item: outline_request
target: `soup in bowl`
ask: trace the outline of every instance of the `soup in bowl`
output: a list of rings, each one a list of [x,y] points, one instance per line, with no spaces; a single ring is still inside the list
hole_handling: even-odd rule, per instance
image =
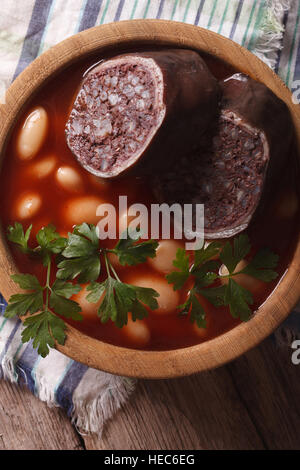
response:
[[[102,26],[74,36],[45,53],[23,72],[8,90],[6,104],[1,107],[3,126],[0,137],[2,162],[1,175],[1,254],[1,289],[8,302],[7,317],[20,316],[24,321],[23,341],[31,340],[43,357],[54,347],[80,362],[114,373],[140,377],[169,377],[185,375],[220,365],[243,353],[272,332],[287,315],[299,297],[298,194],[298,167],[299,109],[292,104],[290,93],[276,75],[249,52],[216,34],[192,26],[162,21],[136,21]]]

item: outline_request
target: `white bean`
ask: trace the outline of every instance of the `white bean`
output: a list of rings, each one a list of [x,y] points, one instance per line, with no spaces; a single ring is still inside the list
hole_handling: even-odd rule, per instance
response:
[[[144,347],[149,343],[151,336],[150,330],[144,321],[140,320],[133,321],[129,314],[128,322],[127,325],[123,327],[121,331],[134,346],[139,347]]]
[[[104,201],[97,197],[93,196],[84,196],[80,197],[77,197],[70,200],[63,207],[63,216],[67,221],[70,225],[79,224],[84,223],[82,222],[97,224],[99,218],[96,214],[97,207],[104,202]]]
[[[54,156],[50,156],[44,158],[38,162],[35,163],[31,165],[28,169],[29,173],[35,177],[35,178],[40,179],[44,178],[51,174],[51,172],[55,170],[54,169],[56,165],[56,159]]]
[[[148,258],[148,263],[155,269],[163,273],[167,273],[171,271],[175,270],[173,263],[173,261],[176,257],[177,250],[183,246],[180,243],[174,240],[163,240],[159,242],[159,245],[156,251],[156,258]]]
[[[21,160],[29,160],[35,157],[38,152],[41,148],[45,140],[48,128],[48,117],[47,113],[45,109],[39,106],[32,111],[28,116],[25,121],[19,133],[17,140],[17,149],[18,155]]]
[[[56,179],[58,183],[61,187],[65,189],[73,192],[77,192],[81,191],[83,186],[82,179],[80,175],[74,168],[67,166],[62,166],[57,170],[56,175]]]
[[[25,219],[33,217],[39,210],[42,204],[42,202],[41,198],[39,194],[33,193],[29,194],[26,194],[18,201],[16,209],[16,214],[19,219]]]
[[[165,279],[158,276],[154,277],[150,275],[144,275],[144,276],[132,278],[130,280],[130,284],[142,287],[146,287],[151,288],[157,291],[159,295],[157,298],[158,305],[158,309],[154,310],[153,313],[162,314],[170,313],[175,312],[177,307],[179,303],[179,296],[178,292],[174,291],[171,285],[167,283]]]

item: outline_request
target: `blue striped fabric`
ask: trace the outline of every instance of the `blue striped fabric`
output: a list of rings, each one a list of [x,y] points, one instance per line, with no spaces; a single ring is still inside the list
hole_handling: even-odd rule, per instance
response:
[[[52,2],[54,0],[50,0],[45,3],[44,0],[37,0],[35,3],[31,18],[23,45],[22,53],[13,78],[15,79],[33,59],[38,55],[41,39],[45,28],[47,24],[49,12],[51,8]]]
[[[83,377],[88,368],[84,365],[74,361],[71,361],[67,366],[63,374],[60,378],[60,381],[56,387],[55,394],[55,399],[57,403],[66,410],[69,415],[71,414],[73,408],[73,404],[72,399],[74,391]]]
[[[201,0],[199,3],[199,4],[196,15],[194,23],[194,25],[198,25],[199,24],[199,20],[205,3],[205,0]]]
[[[1,60],[0,80],[13,80],[38,55],[54,44],[79,31],[108,22],[136,18],[157,18],[183,21],[211,29],[238,42],[256,53],[275,69],[291,88],[294,80],[300,79],[300,0],[292,0],[290,9],[285,11],[281,6],[287,6],[290,0],[76,0],[29,0],[22,3],[21,11],[12,15],[13,3],[8,0],[2,0],[0,23],[0,54],[7,49]],[[51,405],[59,405],[86,431],[101,431],[101,425],[98,426],[94,416],[89,415],[94,400],[101,400],[104,404],[100,416],[110,417],[109,412],[105,410],[105,406],[110,410],[118,407],[127,399],[132,389],[132,383],[125,378],[117,378],[89,368],[71,360],[54,350],[44,359],[40,358],[30,344],[22,345],[20,336],[22,327],[18,320],[8,320],[3,317],[6,303],[0,294],[0,376],[27,385],[32,392]],[[279,33],[282,25],[287,29],[281,40],[282,49],[273,47],[270,55],[263,55],[262,51],[264,34]],[[295,325],[295,313],[289,317],[287,325]],[[123,392],[111,394],[104,393],[112,387]],[[269,5],[276,7],[276,18],[270,14]],[[26,36],[24,30],[24,17],[28,23]],[[80,416],[79,409],[84,409],[85,416]],[[111,402],[104,400],[114,400],[113,407]]]
[[[242,9],[244,1],[245,0],[240,0],[237,8],[235,16],[232,27],[229,37],[231,39],[233,39],[239,19],[239,18],[241,14]]]
[[[156,18],[159,19],[161,18],[161,16],[164,5],[165,0],[160,0],[160,2],[157,13]]]
[[[94,26],[95,24],[95,19],[98,15],[102,5],[102,0],[87,0],[85,7],[82,13],[81,19],[78,30],[79,32],[90,28]]]

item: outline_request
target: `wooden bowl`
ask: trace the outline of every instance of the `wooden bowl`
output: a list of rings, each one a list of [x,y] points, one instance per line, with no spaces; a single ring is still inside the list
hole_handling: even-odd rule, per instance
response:
[[[34,92],[53,74],[87,54],[99,51],[99,58],[104,51],[115,46],[122,47],[132,47],[143,44],[159,46],[164,45],[197,49],[214,55],[266,85],[288,105],[292,114],[297,134],[298,143],[300,143],[300,106],[293,105],[290,92],[278,76],[254,55],[242,47],[228,39],[202,28],[175,22],[159,20],[134,20],[99,26],[78,34],[62,42],[39,57],[16,79],[7,92],[6,104],[0,106],[0,153],[3,159],[5,144],[10,133],[25,105]],[[114,346],[89,337],[70,326],[65,346],[58,346],[59,350],[68,356],[89,366],[116,374],[135,377],[152,378],[178,377],[217,367],[239,356],[256,345],[266,337],[285,319],[300,297],[300,245],[299,234],[294,235],[298,237],[297,246],[291,264],[275,290],[251,320],[214,339],[192,347],[168,351],[139,351]],[[10,278],[17,270],[6,243],[4,232],[1,228],[0,237],[0,290],[6,299],[19,290]]]

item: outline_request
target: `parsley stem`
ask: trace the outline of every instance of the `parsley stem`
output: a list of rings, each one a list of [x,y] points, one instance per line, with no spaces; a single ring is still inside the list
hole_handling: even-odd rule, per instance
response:
[[[121,281],[116,272],[113,266],[110,264],[111,269],[117,281],[121,282]]]
[[[218,275],[218,277],[219,279],[230,278],[233,276],[235,276],[239,274],[242,274],[243,273],[242,269],[241,271],[229,273],[228,275]]]
[[[107,273],[109,277],[111,277],[110,272],[109,264],[106,252],[104,252],[104,256],[106,267]]]
[[[48,261],[47,270],[46,287],[47,288],[46,295],[46,310],[48,310],[49,300],[49,290],[51,290],[50,285],[50,280],[51,264],[51,260]]]
[[[113,271],[112,272],[115,277],[117,281],[121,282],[121,281],[118,276],[114,268],[107,257],[107,252],[106,249],[103,253],[104,255],[106,267],[107,272],[109,277],[111,277],[111,272],[109,271]]]
[[[119,282],[121,282],[121,281],[118,276],[114,268],[110,262],[107,257],[107,253],[105,250],[104,255],[106,266],[107,272],[109,277],[111,277],[110,270],[111,270],[114,275],[116,280]]]

